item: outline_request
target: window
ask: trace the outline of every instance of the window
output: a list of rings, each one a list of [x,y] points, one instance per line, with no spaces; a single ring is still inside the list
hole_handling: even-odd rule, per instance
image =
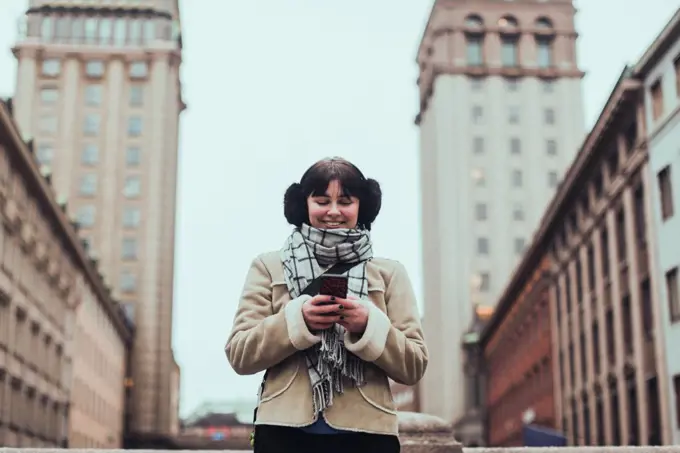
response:
[[[537,63],[539,68],[544,69],[549,68],[553,65],[552,48],[552,42],[547,39],[538,39],[536,45],[537,43]]]
[[[515,253],[519,254],[523,252],[525,248],[525,239],[523,238],[515,238],[514,243]]]
[[[79,208],[77,212],[76,217],[78,224],[83,227],[90,227],[94,224],[95,220],[96,208],[92,205],[84,205]]]
[[[510,139],[510,153],[516,155],[521,154],[521,143],[519,138],[515,137]]]
[[[97,34],[97,19],[93,18],[89,18],[85,20],[84,32],[85,30],[85,39],[86,43],[93,44],[96,42]]]
[[[121,47],[125,45],[127,26],[125,18],[117,18],[115,22],[114,29],[114,46]]]
[[[678,268],[676,267],[665,273],[666,286],[671,322],[680,322],[680,288],[678,282]]]
[[[482,154],[484,151],[484,138],[482,137],[474,137],[473,144],[474,153],[477,154]]]
[[[142,85],[134,85],[130,87],[130,97],[129,102],[130,106],[139,106],[143,105],[143,97],[144,93]]]
[[[54,155],[54,149],[52,145],[48,144],[40,144],[38,147],[36,156],[38,161],[41,165],[49,165],[52,163]]]
[[[91,106],[98,106],[101,104],[102,94],[102,86],[99,84],[88,84],[85,89],[85,101],[86,105]]]
[[[43,41],[50,41],[53,36],[52,21],[50,17],[43,17],[41,24],[40,35]]]
[[[522,171],[517,169],[513,170],[512,171],[511,178],[511,182],[513,187],[521,187],[523,184],[523,178]]]
[[[39,132],[45,134],[52,134],[56,133],[57,129],[57,120],[56,116],[52,115],[42,115],[39,120]]]
[[[467,42],[467,47],[466,51],[467,59],[467,66],[481,66],[483,63],[483,39],[480,37],[468,37]]]
[[[136,276],[133,272],[129,271],[124,271],[121,275],[121,279],[120,284],[122,292],[127,293],[131,293],[135,292],[137,285]]]
[[[508,112],[508,122],[511,124],[518,124],[520,121],[520,110],[518,106],[510,106]]]
[[[125,196],[128,198],[133,198],[139,196],[141,189],[141,184],[140,180],[138,176],[129,176],[125,178],[125,183],[123,191]]]
[[[134,321],[135,307],[135,306],[134,302],[126,302],[121,304],[126,317],[131,321]]]
[[[112,32],[113,25],[110,18],[101,18],[99,25],[99,39],[101,44],[111,44]]]
[[[140,136],[142,132],[142,118],[138,116],[131,116],[128,121],[128,135],[133,137]]]
[[[557,154],[557,144],[556,140],[551,139],[547,139],[549,140],[546,140],[546,154],[550,156],[556,156]]]
[[[479,274],[480,280],[480,284],[479,289],[482,291],[486,292],[490,290],[490,274],[487,272],[480,272]]]
[[[141,151],[139,147],[135,146],[129,146],[126,150],[126,165],[129,167],[135,167],[141,164]]]
[[[129,36],[128,42],[133,45],[138,45],[140,41],[141,35],[141,21],[132,19],[129,23]]]
[[[49,105],[54,104],[58,101],[59,93],[57,89],[52,87],[45,87],[40,90],[40,95],[41,103],[45,105]]]
[[[474,91],[481,91],[484,85],[484,79],[479,77],[471,77],[469,78],[471,89]]]
[[[489,242],[488,238],[484,237],[479,237],[481,238],[477,238],[477,253],[481,255],[487,255],[489,252]]]
[[[550,125],[556,124],[555,123],[555,113],[554,109],[550,108],[546,108],[544,111],[544,120],[545,124]]]
[[[125,207],[123,213],[123,226],[127,228],[134,228],[138,227],[140,222],[141,216],[140,209],[136,207]]]
[[[509,67],[513,68],[519,66],[518,59],[518,53],[517,40],[512,38],[502,38],[501,57],[502,67]]]
[[[663,94],[661,82],[660,78],[651,85],[650,90],[652,106],[652,119],[656,120],[663,115]]]
[[[483,170],[478,168],[474,169],[473,169],[471,173],[472,179],[475,185],[480,187],[485,185],[485,175]]]
[[[661,214],[662,220],[666,220],[674,215],[674,204],[672,192],[671,171],[670,166],[666,166],[658,173],[657,177],[660,196]]]
[[[92,61],[87,61],[85,68],[86,75],[90,77],[97,78],[102,77],[104,73],[104,62],[97,60]]]
[[[90,114],[86,114],[84,123],[84,127],[83,131],[85,135],[90,136],[94,136],[98,135],[100,126],[100,115],[91,113]]]
[[[83,19],[78,17],[72,19],[71,24],[71,42],[77,44],[81,44],[83,36]]]
[[[524,219],[524,213],[522,205],[518,203],[515,203],[513,207],[513,220],[518,221],[523,221]]]
[[[482,123],[483,115],[483,108],[480,106],[473,106],[471,114],[472,114],[472,122],[475,124],[480,124]]]
[[[138,244],[136,238],[126,237],[128,238],[123,238],[122,247],[122,258],[125,260],[133,260],[137,258],[137,246]]]
[[[130,64],[129,70],[129,74],[131,78],[145,78],[148,74],[148,67],[146,62],[142,61],[138,62],[134,62]]]
[[[156,32],[155,28],[155,24],[150,19],[146,19],[148,20],[144,23],[144,38],[145,42],[150,42],[154,40]]]
[[[543,93],[548,94],[553,93],[554,91],[554,86],[555,84],[553,80],[547,80],[545,79],[541,81],[541,84]]]
[[[56,59],[47,59],[42,62],[42,76],[49,76],[53,77],[59,75],[60,71],[60,60]]]
[[[487,220],[487,205],[484,203],[477,203],[475,206],[475,216],[476,220],[481,221]]]
[[[80,195],[87,196],[91,196],[95,195],[96,191],[97,183],[97,175],[93,173],[88,173],[81,176],[80,186],[80,190],[79,188]]]
[[[559,177],[557,171],[549,171],[548,174],[548,185],[552,188],[554,188],[558,186],[559,182]]]
[[[98,149],[97,145],[93,144],[85,144],[82,150],[81,157],[81,162],[83,165],[92,166],[98,164]]]

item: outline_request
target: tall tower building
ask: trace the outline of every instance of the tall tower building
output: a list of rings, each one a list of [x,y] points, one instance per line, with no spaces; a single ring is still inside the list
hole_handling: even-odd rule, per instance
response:
[[[178,0],[30,0],[14,53],[19,62],[15,98],[16,118],[24,138],[34,138],[36,154],[45,172],[52,173],[53,187],[60,201],[68,201],[68,212],[80,223],[82,239],[99,262],[103,275],[115,298],[122,302],[136,327],[136,338],[132,358],[132,399],[129,428],[135,439],[159,439],[170,434],[177,419],[173,405],[177,374],[171,343],[172,326],[175,219],[179,116],[185,106],[182,100],[179,74],[182,54]]]
[[[416,121],[420,128],[424,294],[424,325],[430,350],[430,362],[420,390],[422,410],[455,422],[462,416],[472,383],[466,383],[463,372],[462,337],[472,321],[475,305],[494,305],[538,223],[561,178],[583,139],[585,131],[581,94],[582,72],[578,69],[576,57],[575,9],[570,0],[532,0],[514,1],[488,0],[435,0],[418,52],[420,108]]]

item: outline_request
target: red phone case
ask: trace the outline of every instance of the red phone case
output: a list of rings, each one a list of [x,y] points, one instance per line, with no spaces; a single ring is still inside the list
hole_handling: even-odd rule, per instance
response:
[[[322,278],[320,294],[333,296],[341,298],[347,298],[348,282],[347,277],[341,276],[326,276]]]

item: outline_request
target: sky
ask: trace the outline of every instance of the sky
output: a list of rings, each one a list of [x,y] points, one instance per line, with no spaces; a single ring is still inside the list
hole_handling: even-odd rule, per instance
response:
[[[283,216],[283,193],[316,159],[339,154],[357,164],[367,176],[377,179],[383,188],[383,208],[372,230],[376,254],[401,261],[406,266],[418,294],[422,294],[419,211],[418,129],[413,122],[418,107],[416,50],[434,0],[344,0],[338,3],[313,0],[260,0],[256,1],[186,0],[181,4],[184,49],[182,71],[183,97],[188,106],[181,119],[173,347],[182,371],[180,413],[185,417],[204,402],[255,398],[261,375],[242,377],[232,372],[223,351],[248,267],[257,254],[280,248],[290,231]],[[679,7],[680,0],[577,0],[578,62],[584,72],[585,128],[592,125],[626,62],[633,64]],[[0,0],[0,97],[13,95],[17,68],[10,49],[16,39],[16,23],[27,7],[27,0]]]

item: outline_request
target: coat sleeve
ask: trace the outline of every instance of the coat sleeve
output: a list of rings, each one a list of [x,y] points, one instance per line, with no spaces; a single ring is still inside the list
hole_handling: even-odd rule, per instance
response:
[[[296,352],[307,349],[320,341],[320,337],[311,333],[307,327],[302,315],[302,306],[311,296],[303,295],[290,301],[278,312],[274,313],[272,301],[272,278],[261,258],[257,257],[252,263],[248,272],[233,322],[233,326],[225,347],[226,356],[233,369],[240,375],[254,374],[276,365]]]
[[[406,270],[401,263],[396,263],[394,271],[387,285],[385,293],[386,313],[370,302],[364,302],[370,311],[366,331],[359,337],[346,333],[345,341],[347,349],[365,361],[372,362],[385,371],[389,378],[404,385],[415,385],[424,375],[428,362],[428,352],[423,333],[415,295]]]

